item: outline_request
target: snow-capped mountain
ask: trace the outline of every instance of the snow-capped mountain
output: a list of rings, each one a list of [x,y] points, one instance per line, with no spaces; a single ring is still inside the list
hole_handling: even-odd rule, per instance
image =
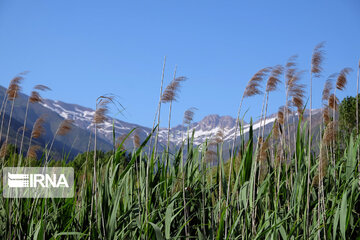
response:
[[[30,129],[25,133],[25,137],[29,137],[33,125],[37,118],[44,115],[46,116],[45,124],[46,134],[43,139],[39,144],[44,146],[52,140],[57,128],[62,120],[67,119],[75,120],[73,129],[68,136],[56,138],[54,148],[57,148],[58,152],[71,151],[73,155],[83,152],[92,147],[91,139],[93,134],[93,119],[95,112],[93,109],[74,104],[65,103],[48,99],[44,99],[43,103],[30,105],[26,129]],[[226,148],[232,142],[236,128],[236,119],[230,116],[208,115],[201,120],[193,123],[189,126],[179,125],[170,129],[170,146],[172,150],[181,145],[182,141],[186,139],[187,135],[194,133],[194,145],[200,145],[207,140],[211,140],[220,129],[223,133],[223,138]],[[134,127],[142,142],[150,134],[151,128],[108,117],[108,119],[104,124],[100,125],[97,132],[98,148],[107,151],[113,148],[113,127],[115,130],[115,138],[128,134]],[[14,136],[14,143],[18,132],[24,121],[25,110],[28,96],[21,93],[14,107],[13,117],[14,121],[11,127],[11,131]],[[167,144],[168,134],[168,129],[164,128],[160,128],[159,135],[160,150]],[[274,122],[276,118],[276,113],[267,117],[265,127],[265,136],[270,133]],[[313,112],[313,128],[321,121],[321,110],[316,108]],[[253,123],[254,134],[257,134],[260,127],[260,122],[255,120]],[[250,125],[247,123],[242,123],[244,135],[246,139]],[[126,140],[126,148],[130,150],[133,146],[132,136],[127,142]],[[296,124],[297,118],[296,114],[288,120]],[[5,92],[5,88],[0,87],[0,98]],[[10,112],[10,107],[8,104],[6,112]],[[304,117],[309,115],[307,110]],[[239,130],[237,130],[237,137],[239,134]]]
[[[179,146],[186,137],[188,133],[192,133],[194,130],[194,144],[199,145],[215,136],[220,129],[224,135],[224,143],[232,141],[236,127],[236,119],[230,116],[220,116],[215,114],[204,117],[201,121],[192,123],[189,127],[187,126],[179,125],[170,129],[170,142],[172,146]],[[93,131],[93,126],[92,122],[95,110],[74,104],[70,104],[59,101],[55,101],[47,99],[41,104],[46,108],[55,112],[65,119],[70,119],[74,120],[74,124],[80,128],[89,131]],[[151,130],[150,128],[127,122],[116,119],[109,118],[98,130],[99,136],[105,139],[111,144],[113,141],[113,125],[115,129],[116,136],[120,136],[129,133],[132,129],[137,128],[137,133],[142,141],[150,134]],[[265,135],[270,132],[276,117],[276,113],[267,117],[265,125]],[[159,142],[164,145],[167,143],[168,129],[164,128],[160,128],[159,135]],[[255,121],[253,124],[253,129],[255,134],[260,127],[260,121]],[[249,130],[250,124],[243,122],[243,133],[246,134]],[[314,116],[320,113],[320,109],[316,109],[312,111]],[[296,116],[289,120],[291,121],[295,120]],[[306,117],[308,112],[306,112],[304,117]]]

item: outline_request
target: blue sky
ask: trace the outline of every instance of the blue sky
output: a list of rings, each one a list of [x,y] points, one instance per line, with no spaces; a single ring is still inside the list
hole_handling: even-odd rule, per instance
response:
[[[285,63],[289,55],[298,54],[299,69],[306,70],[302,82],[308,85],[311,55],[315,44],[326,40],[323,78],[314,79],[314,108],[321,107],[321,92],[327,76],[346,67],[353,68],[346,90],[339,94],[339,98],[356,93],[356,72],[360,55],[360,2],[356,0],[282,1],[76,1],[32,1],[0,0],[0,84],[6,86],[13,76],[25,70],[30,71],[23,85],[23,92],[28,94],[34,84],[45,84],[52,88],[53,92],[45,93],[45,97],[95,108],[95,98],[106,93],[115,93],[127,110],[117,117],[123,120],[147,126],[152,125],[158,101],[163,59],[167,55],[165,85],[172,80],[174,67],[178,66],[177,74],[188,77],[182,88],[178,102],[174,103],[172,125],[180,124],[185,110],[191,107],[198,107],[194,120],[198,121],[208,114],[230,115],[235,117],[245,85],[252,75],[261,68]],[[261,110],[262,96],[245,99],[242,113],[249,109],[245,119],[258,118]],[[269,113],[274,113],[286,101],[283,87],[270,95]],[[162,111],[162,126],[166,126],[168,105]]]

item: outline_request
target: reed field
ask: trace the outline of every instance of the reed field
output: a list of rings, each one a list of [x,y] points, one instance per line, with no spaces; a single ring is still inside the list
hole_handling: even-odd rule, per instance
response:
[[[183,137],[182,145],[175,150],[169,147],[172,104],[179,96],[179,89],[186,78],[174,75],[168,86],[163,86],[164,70],[161,79],[159,100],[152,132],[143,142],[135,129],[123,136],[118,136],[114,130],[114,150],[104,153],[97,149],[97,132],[106,120],[108,107],[114,105],[121,109],[116,99],[110,95],[104,95],[96,99],[96,109],[93,121],[93,133],[90,139],[80,139],[95,147],[70,161],[66,158],[55,161],[52,157],[54,139],[70,133],[73,121],[66,119],[60,124],[52,140],[45,146],[37,146],[33,140],[40,138],[45,131],[42,126],[46,120],[40,117],[31,130],[30,143],[24,143],[26,116],[23,128],[19,129],[16,143],[8,141],[14,106],[26,73],[21,73],[11,81],[1,105],[1,168],[20,166],[44,166],[73,167],[75,171],[75,198],[0,198],[0,239],[360,239],[360,197],[359,150],[360,141],[358,117],[358,85],[356,91],[356,126],[344,137],[339,122],[339,100],[336,95],[348,85],[348,74],[352,71],[359,72],[360,65],[357,69],[344,68],[325,82],[320,76],[323,68],[324,46],[321,42],[313,51],[310,68],[305,73],[297,69],[296,56],[290,57],[286,64],[261,69],[248,81],[240,102],[236,120],[236,128],[230,144],[224,145],[224,132],[219,132],[199,146],[193,144],[194,132],[190,127],[195,113],[193,107],[184,113],[184,125],[189,129]],[[246,138],[242,119],[244,106],[251,103],[251,96],[263,95],[260,126],[256,133],[251,124]],[[264,134],[268,106],[271,102],[271,95],[282,83],[285,87],[284,106],[280,106],[270,134]],[[168,145],[160,148],[158,139],[161,109],[169,106]],[[312,97],[322,95],[323,105],[321,123],[316,126],[312,120]],[[42,85],[37,85],[28,100],[28,104],[37,104],[42,101],[40,92],[50,89]],[[312,81],[324,81],[324,89],[313,91]],[[289,118],[298,117],[296,124],[290,124]],[[9,122],[4,124],[4,114],[9,115]],[[126,149],[125,142],[133,144],[133,148]],[[5,113],[6,105],[10,111]],[[4,189],[1,183],[0,192]]]

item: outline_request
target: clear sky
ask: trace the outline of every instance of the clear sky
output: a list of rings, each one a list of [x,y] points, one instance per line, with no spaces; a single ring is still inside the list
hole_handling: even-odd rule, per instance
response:
[[[126,108],[126,112],[119,119],[147,126],[152,125],[158,101],[163,59],[167,55],[165,84],[172,80],[174,67],[178,66],[177,74],[188,77],[182,88],[178,101],[173,106],[173,125],[181,124],[184,110],[190,107],[198,107],[194,120],[198,121],[208,114],[230,115],[235,117],[245,85],[254,73],[261,68],[285,63],[288,57],[294,54],[299,54],[299,68],[307,71],[302,78],[303,83],[308,84],[311,55],[315,44],[326,40],[323,78],[314,79],[314,108],[321,107],[321,92],[327,76],[346,67],[353,68],[346,90],[339,94],[339,98],[356,93],[356,72],[360,55],[360,1],[356,0],[262,1],[156,1],[94,1],[46,0],[40,1],[0,0],[0,84],[6,86],[13,76],[25,70],[30,71],[23,85],[23,92],[28,94],[34,84],[45,84],[52,88],[53,92],[45,93],[44,97],[94,108],[96,97],[106,93],[113,93],[119,96],[121,102]],[[249,109],[245,119],[260,117],[262,96],[245,99],[243,110]],[[286,101],[282,88],[270,96],[269,113],[274,113]],[[166,104],[162,113],[162,126],[166,126],[168,112]]]

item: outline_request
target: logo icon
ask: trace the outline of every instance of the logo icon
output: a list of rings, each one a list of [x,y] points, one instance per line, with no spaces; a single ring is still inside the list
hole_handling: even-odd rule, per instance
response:
[[[29,175],[27,174],[14,174],[8,173],[8,186],[12,188],[24,187],[28,187],[29,185]]]

